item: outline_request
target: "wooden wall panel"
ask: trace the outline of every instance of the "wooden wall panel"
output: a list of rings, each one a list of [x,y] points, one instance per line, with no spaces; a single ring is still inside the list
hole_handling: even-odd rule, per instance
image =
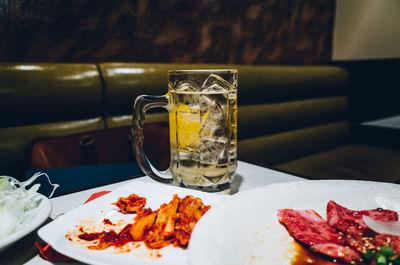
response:
[[[120,0],[116,1],[104,0],[0,0],[0,61],[49,62],[93,62],[116,61],[155,62],[213,63],[259,64],[330,64],[334,13],[334,0],[267,0],[263,1],[215,0],[190,1],[184,0]]]

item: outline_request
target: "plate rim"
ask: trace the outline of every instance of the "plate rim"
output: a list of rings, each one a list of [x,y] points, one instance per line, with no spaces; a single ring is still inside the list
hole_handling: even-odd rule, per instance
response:
[[[39,205],[35,210],[40,210],[41,214],[38,213],[32,220],[36,222],[28,221],[25,223],[29,225],[24,225],[23,228],[1,239],[0,240],[0,252],[4,250],[12,245],[25,236],[29,234],[42,225],[47,219],[50,215],[52,208],[51,201],[47,197],[40,193],[36,193],[37,198],[41,201]]]
[[[229,197],[229,199],[236,197],[241,196],[247,193],[252,193],[256,190],[268,188],[271,186],[292,185],[295,183],[305,183],[309,182],[320,183],[339,182],[343,183],[345,182],[350,183],[371,184],[375,184],[385,186],[398,186],[400,189],[400,184],[387,182],[383,182],[364,180],[356,180],[334,179],[322,179],[318,180],[310,179],[301,179],[299,180],[287,181],[283,182],[279,182],[268,184],[258,187],[253,188],[239,193],[234,194]]]

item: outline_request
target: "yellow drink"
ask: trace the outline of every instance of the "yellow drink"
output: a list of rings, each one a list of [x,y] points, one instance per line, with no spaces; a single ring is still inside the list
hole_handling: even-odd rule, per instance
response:
[[[236,94],[227,90],[212,92],[181,92],[169,90],[169,101],[171,108],[169,116],[170,123],[171,163],[170,168],[176,178],[188,186],[195,186],[199,185],[203,186],[221,184],[229,182],[233,173],[236,168],[236,123],[237,107]]]

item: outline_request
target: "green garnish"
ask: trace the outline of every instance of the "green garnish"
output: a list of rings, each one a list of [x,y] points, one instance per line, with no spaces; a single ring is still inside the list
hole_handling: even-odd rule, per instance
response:
[[[363,255],[363,260],[369,262],[375,257],[375,253],[373,251],[369,250]]]
[[[380,253],[386,257],[388,258],[393,256],[395,255],[395,251],[391,248],[386,246],[381,246],[380,249]]]
[[[392,263],[394,264],[392,265],[400,265],[400,256],[399,256],[395,259],[394,259]]]
[[[383,254],[379,253],[377,254],[376,255],[376,264],[379,265],[387,265],[387,259]]]
[[[374,260],[376,261],[376,265],[400,265],[400,256],[396,256],[396,253],[393,248],[392,248],[385,246],[381,246],[378,253],[373,252],[375,251],[369,250],[363,254],[363,260],[364,264],[369,264]]]

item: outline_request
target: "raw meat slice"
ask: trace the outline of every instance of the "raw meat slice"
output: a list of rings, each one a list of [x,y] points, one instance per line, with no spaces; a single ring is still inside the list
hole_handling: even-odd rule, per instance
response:
[[[300,210],[286,209],[282,209],[278,211],[279,219],[288,229],[291,234],[298,240],[307,245],[311,246],[315,244],[328,242],[341,244],[344,241],[340,239],[340,235],[331,227],[327,223],[316,211],[312,210]]]
[[[392,248],[396,253],[396,254],[400,254],[400,237],[398,236],[391,235],[387,234],[380,234],[375,237],[375,243],[377,247],[383,246],[387,246]]]
[[[373,219],[378,221],[385,222],[397,221],[399,217],[397,213],[393,211],[389,210],[367,210],[357,211],[351,210],[340,205],[333,201],[329,201],[327,205],[327,221],[330,226],[343,233],[358,236],[372,236],[376,233],[370,229],[365,223],[362,218],[363,214]]]
[[[323,254],[332,258],[340,260],[349,263],[360,260],[360,256],[359,253],[345,245],[343,239],[339,233],[331,227],[328,224],[318,213],[313,210],[304,210],[280,209],[278,212],[279,220],[284,224],[291,235],[298,241],[310,247],[312,251]]]
[[[336,259],[344,261],[350,263],[354,261],[360,260],[360,255],[350,247],[342,245],[335,243],[320,243],[310,247],[310,250],[315,251],[313,252],[321,253],[334,259]]]
[[[360,252],[365,253],[369,250],[375,250],[378,245],[375,238],[377,234],[365,224],[362,216],[365,215],[375,220],[383,222],[388,222],[397,221],[399,217],[397,212],[389,210],[382,210],[378,209],[357,211],[351,210],[340,205],[333,201],[329,201],[327,205],[327,223],[342,234],[346,245],[348,245]]]

